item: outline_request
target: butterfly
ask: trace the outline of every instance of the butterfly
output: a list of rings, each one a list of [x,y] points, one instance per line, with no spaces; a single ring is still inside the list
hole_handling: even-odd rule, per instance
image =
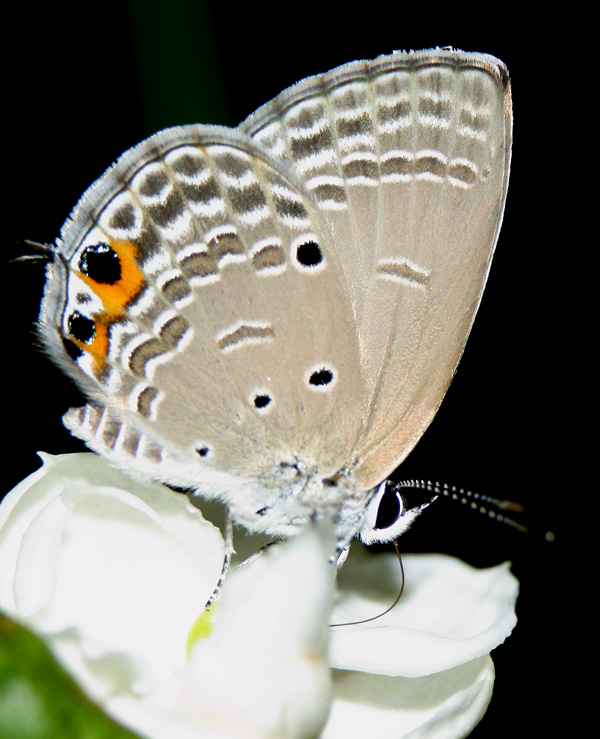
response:
[[[291,536],[314,517],[332,518],[340,552],[358,535],[366,542],[391,540],[408,527],[422,507],[407,508],[389,475],[411,451],[435,415],[455,371],[480,302],[502,220],[510,166],[512,120],[510,83],[503,63],[488,55],[439,48],[353,62],[291,86],[235,128],[191,124],[159,132],[127,152],[85,192],[52,247],[39,319],[41,337],[51,357],[78,385],[90,401],[63,416],[66,427],[95,451],[139,477],[193,489],[198,496],[223,501],[237,525],[279,537]],[[381,522],[381,502],[391,494],[399,501],[392,521]]]

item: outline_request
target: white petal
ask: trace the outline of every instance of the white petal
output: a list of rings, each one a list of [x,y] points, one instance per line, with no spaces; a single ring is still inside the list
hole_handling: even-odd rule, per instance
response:
[[[316,527],[310,527],[297,537],[268,551],[227,581],[214,632],[209,638],[197,645],[192,657],[190,678],[179,710],[181,715],[205,720],[212,716],[212,725],[222,727],[227,732],[240,731],[239,736],[276,736],[292,739],[315,736],[328,714],[331,689],[326,650],[334,573],[333,567],[328,564],[331,538]]]
[[[185,664],[187,632],[202,609],[220,575],[224,549],[221,535],[185,497],[157,484],[135,482],[93,454],[44,457],[44,467],[10,493],[7,509],[0,505],[5,523],[0,533],[0,558],[10,564],[3,572],[0,604],[47,638],[49,645],[91,694],[98,698],[123,691],[146,692],[162,682]]]
[[[449,670],[433,675],[415,678],[395,677],[340,670],[334,671],[334,701],[329,721],[320,739],[349,739],[353,737],[379,736],[394,739],[458,739],[467,735],[483,716],[491,698],[494,676],[493,662],[488,655]]]
[[[437,555],[414,555],[403,557],[406,585],[400,602],[389,614],[367,624],[334,628],[331,641],[330,658],[333,667],[364,671],[393,676],[416,677],[446,670],[486,654],[504,641],[517,623],[514,610],[519,583],[510,572],[508,563],[484,570],[475,569],[454,558]],[[363,552],[352,553],[340,576],[339,600],[334,611],[334,623],[367,618],[383,611],[393,600],[400,586],[399,567],[394,555],[373,556]]]

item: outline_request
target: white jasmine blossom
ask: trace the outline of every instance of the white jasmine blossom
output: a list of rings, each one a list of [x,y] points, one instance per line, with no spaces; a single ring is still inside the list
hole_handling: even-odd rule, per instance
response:
[[[330,663],[334,669],[334,698],[330,720],[323,735],[324,739],[369,734],[375,725],[382,736],[428,738],[465,737],[483,716],[491,698],[495,671],[489,652],[504,641],[516,624],[514,609],[519,584],[509,571],[507,563],[480,571],[450,557],[438,555],[403,556],[406,584],[401,601],[391,612],[372,622],[333,629],[330,650]],[[352,555],[339,579],[339,599],[333,615],[334,622],[353,621],[383,612],[400,588],[400,570],[395,555],[370,555],[360,550]]]
[[[96,700],[103,701],[123,691],[142,695],[162,684],[184,664],[187,632],[210,596],[221,571],[224,548],[220,531],[202,518],[185,497],[156,484],[135,482],[93,454],[54,456],[43,455],[44,466],[11,491],[0,506],[0,607],[47,639],[53,651]]]
[[[227,579],[209,637],[193,640],[186,654],[189,634],[219,578],[224,550],[221,534],[181,495],[155,484],[134,482],[93,454],[43,456],[44,466],[14,489],[0,505],[0,608],[41,636],[87,692],[105,711],[145,737],[179,739],[198,736],[233,739],[262,737],[345,739],[372,734],[394,737],[463,737],[478,723],[490,700],[494,676],[490,653],[513,629],[517,584],[506,565],[478,571],[452,558],[432,555],[405,557],[406,587],[400,604],[388,615],[367,624],[330,629],[328,624],[367,618],[385,610],[398,590],[399,567],[393,555],[371,555],[356,547],[338,578],[333,616],[330,609],[334,574],[327,560],[331,544],[327,527],[313,527],[297,538],[277,547]]]

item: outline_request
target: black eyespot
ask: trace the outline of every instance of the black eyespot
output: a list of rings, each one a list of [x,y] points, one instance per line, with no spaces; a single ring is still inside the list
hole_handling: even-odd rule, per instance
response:
[[[401,500],[396,485],[388,481],[385,484],[385,491],[379,503],[376,520],[374,527],[375,530],[381,529],[385,529],[393,525],[398,519],[402,510]]]
[[[320,264],[323,260],[323,256],[319,245],[313,241],[309,241],[298,246],[296,250],[296,258],[300,264],[306,267],[314,267]]]
[[[257,409],[261,409],[267,407],[271,402],[271,397],[265,394],[259,394],[254,397],[254,404]]]
[[[86,276],[98,283],[111,285],[117,283],[121,278],[121,264],[118,254],[111,247],[104,243],[86,247],[81,256],[79,264],[80,270]]]
[[[66,352],[74,361],[80,358],[84,353],[82,349],[76,344],[71,340],[63,338],[62,342],[64,348]]]
[[[327,368],[323,368],[312,373],[309,379],[309,383],[315,386],[320,387],[325,386],[332,382],[333,378],[333,372]]]
[[[95,322],[91,319],[84,316],[77,312],[73,312],[68,319],[68,327],[69,335],[78,341],[87,344],[91,344],[95,338],[96,332]]]
[[[207,446],[203,446],[197,449],[196,450],[196,451],[200,457],[206,457],[209,453],[209,449]]]

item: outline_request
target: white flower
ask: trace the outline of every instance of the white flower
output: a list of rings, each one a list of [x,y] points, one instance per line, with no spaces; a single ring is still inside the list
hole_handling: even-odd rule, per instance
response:
[[[11,491],[0,506],[0,606],[46,638],[57,656],[65,663],[96,700],[103,701],[124,690],[143,695],[163,683],[185,664],[187,632],[210,596],[221,571],[224,549],[221,534],[192,507],[186,497],[158,485],[136,483],[92,453],[54,457],[43,455],[44,466]]]
[[[17,486],[0,505],[0,608],[40,634],[89,695],[111,715],[144,736],[171,739],[212,736],[245,739],[268,736],[295,737],[315,736],[327,717],[330,701],[330,670],[325,656],[334,572],[325,549],[327,534],[311,530],[229,578],[211,637],[192,645],[190,659],[185,652],[189,634],[221,575],[224,547],[220,532],[182,495],[155,484],[136,483],[92,453],[57,457],[43,455],[44,467]]]
[[[334,699],[330,718],[322,739],[370,735],[376,726],[378,735],[395,738],[428,739],[466,736],[483,716],[491,698],[495,672],[489,652],[504,641],[517,623],[514,609],[519,584],[509,571],[508,563],[484,570],[477,570],[454,558],[438,555],[403,556],[406,584],[400,603],[389,613],[367,624],[343,626],[333,630],[330,648],[330,663],[334,669]],[[351,554],[339,578],[339,599],[332,618],[335,623],[356,621],[384,611],[399,590],[401,578],[397,558],[393,555],[373,555],[361,550]]]
[[[332,568],[327,563],[331,545],[328,527],[312,527],[294,540],[275,547],[227,579],[209,637],[193,641],[188,637],[220,575],[224,549],[221,535],[183,496],[156,484],[134,482],[93,454],[44,457],[44,467],[15,488],[0,505],[0,608],[38,633],[91,697],[109,713],[142,735],[156,739],[185,739],[199,736],[232,739],[317,737],[347,739],[375,734],[390,737],[459,737],[467,735],[486,710],[493,684],[493,666],[489,654],[513,629],[517,584],[505,565],[480,572],[446,556],[405,557],[406,587],[400,604],[389,614],[368,624],[330,629],[328,624],[367,618],[386,609],[398,587],[399,569],[395,557],[353,551],[338,580],[335,610],[331,616]]]

